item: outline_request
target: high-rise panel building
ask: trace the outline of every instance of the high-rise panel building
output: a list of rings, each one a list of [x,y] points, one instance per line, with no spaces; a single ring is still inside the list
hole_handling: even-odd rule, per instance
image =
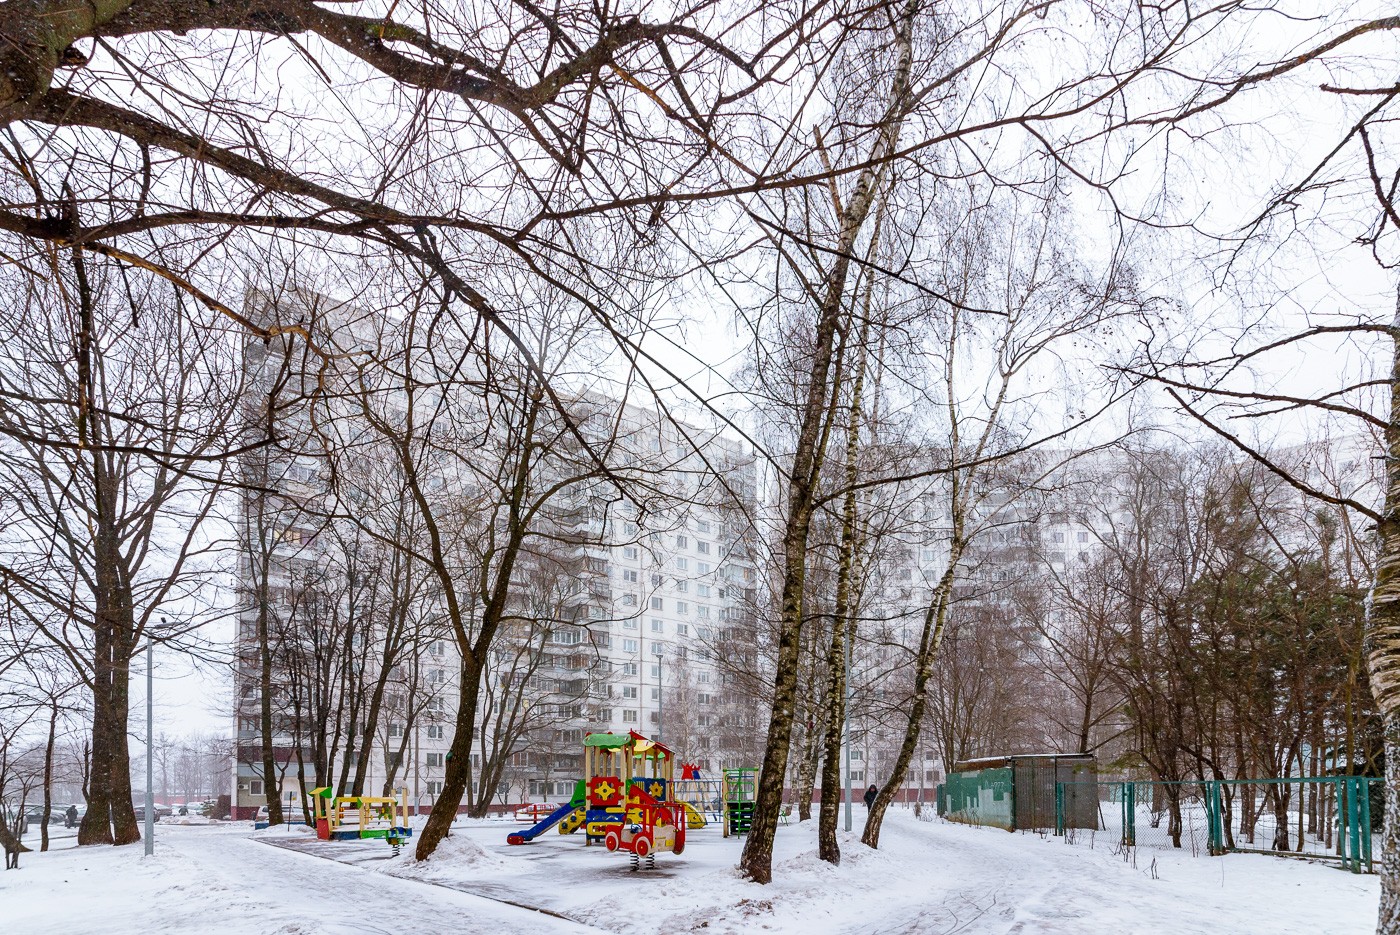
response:
[[[322,783],[344,792],[406,789],[410,802],[427,809],[440,793],[455,729],[462,665],[459,638],[472,639],[481,614],[482,547],[501,518],[479,468],[502,454],[487,447],[417,455],[421,494],[460,532],[452,580],[471,605],[461,609],[466,633],[456,632],[444,610],[444,591],[421,561],[426,534],[419,514],[395,500],[404,469],[374,440],[411,405],[399,390],[375,388],[375,402],[355,379],[353,346],[385,326],[319,297],[299,295],[251,306],[263,320],[298,318],[324,353],[308,353],[301,338],[248,341],[248,437],[266,442],[243,457],[241,469],[235,702],[237,814],[248,818],[275,792],[297,817],[306,792]],[[635,729],[662,739],[703,769],[753,761],[759,738],[748,683],[756,657],[758,584],[754,558],[758,473],[746,448],[722,432],[664,417],[654,409],[619,402],[596,389],[572,392],[558,388],[566,414],[552,413],[559,456],[533,463],[533,489],[543,491],[511,578],[509,596],[482,675],[466,806],[566,795],[581,772],[581,739],[586,731]],[[486,403],[443,382],[433,401],[457,407],[459,421],[470,423]]]

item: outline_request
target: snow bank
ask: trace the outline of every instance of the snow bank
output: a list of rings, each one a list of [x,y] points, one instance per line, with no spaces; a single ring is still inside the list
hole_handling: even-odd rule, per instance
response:
[[[315,829],[302,823],[285,823],[280,825],[272,826],[251,831],[251,836],[255,838],[264,837],[285,837],[289,836],[314,837],[316,833]],[[250,827],[249,823],[245,822],[237,823],[244,828]]]
[[[409,839],[398,857],[376,868],[381,872],[400,878],[436,882],[458,879],[468,870],[475,873],[506,870],[511,866],[508,861],[491,854],[480,844],[455,829],[453,834],[442,841],[428,861],[416,861],[413,856],[416,839]]]

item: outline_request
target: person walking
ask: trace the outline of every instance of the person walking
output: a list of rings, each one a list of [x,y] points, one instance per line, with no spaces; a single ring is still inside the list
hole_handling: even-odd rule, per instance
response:
[[[871,784],[864,793],[863,799],[867,809],[871,809],[878,795],[878,788],[875,784]]]
[[[75,804],[70,804],[65,813],[65,828],[74,828],[78,823],[78,810]]]

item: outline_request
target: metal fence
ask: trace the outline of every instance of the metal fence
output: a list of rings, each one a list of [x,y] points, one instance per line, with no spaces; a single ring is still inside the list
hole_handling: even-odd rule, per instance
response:
[[[984,825],[1010,830],[1015,828],[1014,818],[1013,771],[1010,767],[949,773],[946,782],[939,786],[937,792],[937,806],[939,815],[953,821],[967,824]]]
[[[1056,791],[1057,809],[1054,833],[1073,843],[1102,843],[1131,848],[1186,850],[1196,856],[1246,852],[1337,860],[1354,872],[1370,872],[1383,810],[1384,782],[1369,777],[1313,777],[1276,779],[1181,782],[1133,781],[1059,784]],[[1097,804],[1096,828],[1082,820],[1082,803],[1090,799]]]

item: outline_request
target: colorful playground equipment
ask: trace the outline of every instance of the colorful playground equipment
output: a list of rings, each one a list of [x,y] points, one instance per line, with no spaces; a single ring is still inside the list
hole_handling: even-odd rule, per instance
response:
[[[507,839],[507,844],[523,844],[532,841],[539,835],[558,824],[560,834],[574,833],[585,821],[586,791],[585,783],[581,780],[576,783],[570,800],[551,811],[531,827],[523,831],[510,834]]]
[[[671,789],[671,799],[682,806],[686,814],[689,829],[696,830],[706,827],[710,820],[720,821],[722,817],[723,783],[721,779],[701,779],[699,768],[691,764],[682,764],[682,778],[673,781]]]
[[[703,828],[704,816],[690,804],[671,800],[674,758],[669,748],[634,731],[625,734],[591,733],[584,738],[586,780],[579,780],[570,799],[531,828],[507,836],[508,844],[525,844],[556,824],[562,834],[584,828],[586,844],[601,842],[609,852],[622,850],[632,854],[632,869],[639,869],[640,858],[646,858],[648,868],[654,867],[654,852],[668,850],[678,855],[684,851],[687,826]]]
[[[398,797],[378,796],[335,796],[332,787],[319,787],[311,791],[317,837],[322,840],[384,839],[389,843],[397,856],[402,845],[413,833],[407,822],[406,790],[400,789]]]
[[[755,768],[742,767],[723,769],[722,794],[724,806],[723,836],[727,837],[731,835],[745,835],[749,832],[752,822],[754,810],[757,772]]]

